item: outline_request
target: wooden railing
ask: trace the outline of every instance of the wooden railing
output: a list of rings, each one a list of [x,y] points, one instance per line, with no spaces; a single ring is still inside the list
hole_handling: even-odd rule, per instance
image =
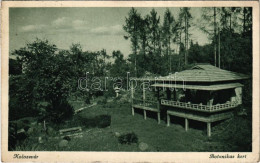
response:
[[[194,110],[206,112],[214,112],[228,109],[233,108],[237,106],[239,105],[235,102],[231,102],[222,104],[218,104],[210,106],[201,104],[195,104],[183,102],[174,101],[166,100],[162,99],[161,102],[162,105],[171,106],[181,108]]]
[[[144,100],[146,101],[144,101],[140,99],[133,99],[133,105],[138,105],[147,107],[156,108],[158,107],[158,101]]]

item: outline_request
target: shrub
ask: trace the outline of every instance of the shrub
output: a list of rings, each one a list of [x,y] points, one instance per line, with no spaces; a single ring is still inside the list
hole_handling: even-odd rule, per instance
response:
[[[63,127],[61,128],[67,128],[79,126],[86,128],[95,128],[95,127],[99,128],[103,128],[107,127],[111,125],[111,115],[101,115],[93,117],[85,117],[81,115],[77,114],[73,116],[73,117],[69,122],[69,123],[62,125]],[[59,126],[58,129],[60,129]]]
[[[113,101],[118,101],[123,97],[119,95],[119,96],[114,98]]]
[[[77,124],[81,124],[88,128],[94,127],[103,128],[110,126],[111,122],[111,116],[109,115],[101,115],[91,118],[84,118],[82,117],[78,118],[78,121],[81,121]]]
[[[107,104],[107,98],[101,98],[101,99],[97,101],[97,104],[103,105]]]
[[[101,116],[97,116],[95,119],[97,123],[97,127],[102,128],[104,128],[110,126],[111,122],[111,116],[109,115],[99,115]]]
[[[9,128],[8,137],[8,150],[11,150],[15,148],[17,141],[17,133],[16,135],[17,131],[17,125],[15,123],[9,122],[9,126],[8,130]]]
[[[90,104],[90,98],[89,97],[85,99],[85,103],[88,104]]]
[[[63,100],[57,103],[54,103],[53,105],[48,108],[48,113],[47,117],[53,122],[58,123],[64,122],[63,121],[72,117],[74,113],[74,109],[73,108],[68,102],[69,101]]]
[[[31,126],[26,125],[24,128],[25,131],[27,132],[30,127]]]
[[[136,134],[133,132],[132,133],[128,133],[120,136],[118,138],[119,143],[122,144],[128,144],[137,143],[138,142],[138,138]]]
[[[70,141],[72,139],[68,136],[63,137],[64,140]]]
[[[238,116],[234,116],[234,118],[227,120],[216,126],[213,133],[215,133],[212,138],[221,142],[226,145],[226,149],[222,149],[225,151],[237,151],[235,152],[241,151],[245,152],[246,151],[251,151],[252,149],[252,121],[248,120],[247,118]]]

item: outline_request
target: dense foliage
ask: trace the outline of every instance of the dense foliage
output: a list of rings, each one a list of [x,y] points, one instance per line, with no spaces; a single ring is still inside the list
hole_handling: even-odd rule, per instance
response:
[[[78,89],[78,78],[83,77],[88,77],[88,84],[91,84],[93,77],[120,77],[121,79],[108,80],[106,84],[110,85],[116,82],[125,82],[128,71],[131,75],[142,76],[148,72],[154,74],[161,75],[165,75],[179,71],[195,63],[209,63],[219,65],[221,68],[251,75],[252,71],[252,8],[233,8],[223,7],[221,8],[203,8],[201,20],[197,23],[194,22],[189,8],[181,8],[178,16],[173,15],[169,9],[166,10],[162,20],[153,8],[149,14],[143,17],[134,7],[130,10],[123,27],[126,33],[125,39],[130,39],[132,46],[132,53],[126,59],[120,51],[115,51],[110,55],[107,54],[105,49],[94,52],[83,51],[80,44],[72,44],[69,50],[58,50],[55,44],[51,44],[46,40],[37,40],[18,50],[16,50],[11,54],[17,57],[17,60],[10,59],[10,108],[11,118],[15,119],[20,116],[20,111],[30,114],[39,112],[43,115],[47,114],[46,109],[65,103],[69,96],[82,96],[86,98],[87,104],[92,95],[104,95],[102,88],[90,91],[83,91]],[[190,36],[189,28],[198,28],[207,33],[212,43],[201,46],[196,42],[195,44]],[[112,95],[113,88],[109,87],[105,94],[107,96]],[[220,54],[215,59],[213,54]],[[203,24],[206,21],[207,25]]]
[[[124,38],[130,39],[132,46],[132,54],[129,55],[129,58],[131,69],[136,76],[142,76],[145,71],[148,71],[155,74],[164,75],[182,70],[190,64],[197,63],[209,63],[225,69],[248,74],[251,74],[252,70],[252,8],[220,7],[222,8],[203,8],[201,19],[194,21],[189,8],[184,8],[180,8],[179,15],[173,15],[169,9],[166,9],[162,22],[155,9],[151,10],[150,14],[143,16],[134,8],[131,9],[123,27],[123,28],[127,34]],[[212,42],[202,46],[193,42],[190,31],[190,28],[201,30],[206,33]]]
[[[78,80],[80,77],[84,77],[89,70],[92,64],[92,68],[96,68],[95,75],[102,75],[104,74],[103,70],[105,65],[103,60],[97,58],[104,58],[105,51],[97,52],[95,53],[83,52],[79,44],[73,44],[69,51],[58,51],[55,45],[51,44],[46,40],[41,40],[37,39],[37,40],[29,44],[24,48],[15,51],[11,53],[17,57],[16,63],[17,62],[22,65],[23,73],[14,73],[17,75],[10,75],[9,81],[10,85],[9,89],[10,101],[9,105],[10,109],[10,120],[25,117],[25,116],[40,115],[44,118],[51,119],[58,121],[66,115],[69,116],[73,112],[73,108],[67,102],[69,96],[82,96],[89,97],[90,92],[83,91],[79,93],[78,86]],[[11,70],[13,69],[11,64],[10,63]]]
[[[115,83],[126,82],[127,73],[139,77],[146,74],[161,75],[167,75],[184,69],[196,63],[210,63],[224,69],[247,74],[252,76],[252,8],[238,8],[223,7],[219,8],[203,8],[203,13],[200,20],[194,23],[190,8],[180,8],[179,16],[173,15],[169,9],[166,10],[162,20],[154,8],[148,15],[143,16],[134,8],[131,9],[122,27],[126,33],[124,38],[131,42],[132,51],[131,54],[124,54],[117,50],[113,51],[111,55],[107,54],[105,49],[93,52],[83,51],[80,44],[72,44],[69,50],[60,50],[53,44],[45,40],[36,40],[26,45],[26,47],[13,51],[12,54],[17,59],[10,59],[9,64],[9,121],[16,120],[25,117],[38,117],[39,121],[48,121],[59,123],[73,115],[73,108],[69,102],[69,98],[75,97],[76,100],[79,97],[83,98],[85,102],[89,104],[92,97],[102,95],[105,97],[97,103],[105,105],[107,102],[107,98],[116,95],[113,88]],[[211,43],[202,46],[192,40],[190,32],[190,28],[197,28],[208,34]],[[252,81],[245,81],[244,104],[250,108],[252,101]],[[137,142],[137,138],[135,134],[129,134],[120,137],[119,141],[122,143]],[[106,90],[104,91],[104,81],[101,81],[102,86],[95,85],[91,85],[95,82],[106,79],[106,77],[115,77],[106,81]],[[88,85],[83,84],[79,90],[79,79],[86,78]],[[104,124],[111,121],[111,118],[100,117],[104,119]],[[91,87],[95,87],[95,89],[86,89],[86,86]],[[238,138],[233,141],[241,142]],[[250,133],[250,129],[246,133]]]
[[[133,132],[132,133],[128,133],[120,136],[118,137],[118,141],[122,144],[127,144],[138,143],[138,139],[137,135]]]

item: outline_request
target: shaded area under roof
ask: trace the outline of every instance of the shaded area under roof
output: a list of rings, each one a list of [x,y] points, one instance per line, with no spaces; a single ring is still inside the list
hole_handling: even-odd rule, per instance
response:
[[[191,85],[175,84],[161,84],[157,83],[157,84],[150,85],[153,87],[168,88],[177,88],[184,89],[201,90],[213,91],[220,90],[229,89],[238,87],[242,87],[243,85],[239,83],[220,84],[212,85]]]

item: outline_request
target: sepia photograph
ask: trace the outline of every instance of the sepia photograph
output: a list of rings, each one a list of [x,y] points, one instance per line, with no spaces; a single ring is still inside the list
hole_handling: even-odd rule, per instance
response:
[[[253,40],[255,34],[253,30],[254,17],[252,5],[239,6],[235,5],[197,7],[199,6],[138,6],[130,5],[119,7],[110,5],[106,7],[93,6],[89,7],[42,7],[8,7],[8,30],[7,73],[6,79],[8,83],[6,98],[6,119],[8,140],[6,140],[7,149],[12,159],[17,161],[30,160],[36,161],[39,157],[36,152],[112,152],[151,153],[178,152],[208,152],[206,158],[218,161],[235,158],[246,162],[247,153],[252,153],[254,140],[258,141],[259,133],[253,138],[253,115],[260,112],[255,112],[253,102],[253,90],[260,87],[254,87],[253,81],[259,82],[259,77],[254,78],[254,73],[259,73],[258,69],[254,70]],[[26,151],[31,154],[22,153]],[[254,156],[259,159],[259,155]]]

